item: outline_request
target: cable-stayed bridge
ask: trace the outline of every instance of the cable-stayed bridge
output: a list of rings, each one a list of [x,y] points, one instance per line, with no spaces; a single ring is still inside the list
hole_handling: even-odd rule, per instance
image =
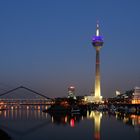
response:
[[[40,106],[46,105],[50,105],[54,103],[54,100],[53,99],[48,97],[45,95],[34,90],[23,86],[19,86],[19,87],[9,90],[1,94],[0,95],[0,109],[12,109],[25,108],[29,109],[30,108],[35,108],[40,109]],[[37,107],[34,106],[39,106]]]

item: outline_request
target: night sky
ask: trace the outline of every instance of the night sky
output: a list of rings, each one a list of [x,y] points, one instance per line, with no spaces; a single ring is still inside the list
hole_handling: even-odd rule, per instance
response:
[[[101,76],[102,80],[101,90],[104,97],[114,96],[116,90],[123,92],[131,89],[136,86],[140,86],[140,0],[60,0],[1,0],[0,3],[0,94],[5,90],[22,85],[29,87],[50,97],[58,97],[67,96],[67,88],[71,85],[76,86],[76,95],[89,95],[94,85],[95,69],[95,50],[91,43],[92,37],[95,33],[96,25],[96,21],[99,20],[100,27],[102,36],[104,37],[104,45],[101,51]]]

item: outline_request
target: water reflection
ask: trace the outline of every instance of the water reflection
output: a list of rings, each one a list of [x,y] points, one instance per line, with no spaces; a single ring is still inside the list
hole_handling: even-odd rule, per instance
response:
[[[101,128],[101,123],[102,117],[106,116],[110,117],[113,116],[111,117],[116,117],[116,120],[119,121],[120,121],[126,125],[130,125],[131,126],[138,132],[140,131],[140,115],[129,114],[125,114],[117,112],[112,113],[108,112],[91,111],[87,111],[87,112],[86,116],[85,114],[79,115],[76,114],[72,115],[61,115],[56,114],[51,116],[52,120],[52,124],[53,123],[56,125],[61,125],[61,124],[65,125],[69,125],[71,127],[75,127],[76,123],[80,123],[80,121],[82,121],[86,119],[90,119],[93,120],[94,124],[93,122],[94,137],[94,140],[100,140],[101,136],[100,130]]]
[[[15,136],[16,138],[17,139],[29,135],[34,132],[39,130],[46,126],[51,122],[48,118],[48,114],[44,113],[40,110],[34,110],[26,108],[27,109],[16,109],[6,110],[0,111],[0,129],[3,131],[0,131],[0,139],[5,140],[9,139],[12,134],[14,138]],[[5,132],[9,137],[3,139],[3,133],[1,132]]]
[[[98,133],[100,129],[101,121],[102,117],[106,114],[109,116],[113,116],[119,121],[123,121],[121,122],[127,125],[136,126],[140,126],[140,115],[131,114],[127,114],[118,112],[116,112],[113,114],[111,114],[107,112],[102,112],[104,113],[97,111],[88,111],[84,114],[49,114],[49,115],[51,118],[51,123],[58,124],[66,124],[72,127],[74,127],[75,123],[79,123],[79,122],[84,120],[85,119],[93,119],[94,121],[94,125],[96,133],[97,131],[96,135]],[[43,113],[40,109],[36,110],[29,110],[28,106],[26,109],[22,110],[23,109],[10,110],[0,111],[0,118],[14,120],[24,119],[25,120],[34,119],[32,120],[37,119],[41,120],[42,119],[46,119],[48,118],[48,114],[47,113]]]
[[[37,106],[36,106],[33,108],[32,108],[29,106],[23,106],[25,107],[14,109],[9,109],[2,111],[0,111],[0,118],[4,119],[5,120],[20,120],[24,119],[25,120],[30,120],[28,119],[34,120],[39,119],[37,120],[46,119],[48,116],[47,112],[46,114],[42,112],[42,108],[43,107]],[[46,106],[44,107],[43,108],[47,108]]]
[[[127,114],[118,112],[116,112],[116,120],[121,121],[125,124],[128,125],[129,125],[135,128],[135,129],[137,132],[140,128],[140,115],[131,114]]]
[[[102,113],[100,112],[94,112],[94,132],[95,130],[94,134],[95,140],[100,140],[100,127],[101,123]]]
[[[102,116],[102,112],[96,111],[87,111],[87,118],[93,119],[94,121],[94,139],[96,140],[100,140],[100,128]]]
[[[114,122],[117,123],[115,122],[119,121],[124,124],[129,126],[137,132],[140,132],[140,115],[130,114],[125,114],[117,112],[113,113],[108,112],[90,111],[88,111],[82,114],[51,114],[43,113],[42,110],[33,110],[26,107],[26,109],[20,109],[0,111],[0,123],[1,121],[0,129],[3,129],[7,131],[10,136],[14,134],[16,138],[18,134],[18,136],[22,137],[21,136],[25,137],[26,135],[30,135],[31,133],[35,134],[35,131],[43,130],[43,126],[45,131],[46,128],[47,130],[48,125],[55,126],[60,126],[61,130],[63,126],[68,126],[64,128],[66,128],[70,130],[68,131],[74,130],[74,132],[77,128],[78,124],[82,123],[80,122],[88,122],[92,123],[92,128],[89,125],[89,131],[92,129],[93,134],[94,132],[94,138],[92,134],[92,140],[98,140],[102,139],[104,130],[102,125],[104,125],[104,121],[110,123],[108,118],[112,118],[118,120]],[[27,127],[26,128],[22,128],[23,124]],[[101,130],[102,128],[102,132],[101,134]],[[117,127],[116,130],[118,129]],[[81,130],[76,130],[79,131]]]
[[[51,115],[51,122],[56,125],[63,125],[61,124],[66,125],[67,125],[71,127],[75,127],[75,124],[80,122],[83,118],[83,116],[79,115],[71,114],[73,115],[68,114],[70,115],[66,114],[67,115],[59,114],[55,114]]]

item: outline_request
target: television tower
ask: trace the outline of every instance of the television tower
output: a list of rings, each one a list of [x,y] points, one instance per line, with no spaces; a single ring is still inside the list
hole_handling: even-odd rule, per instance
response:
[[[99,23],[97,21],[96,30],[96,34],[97,35],[93,36],[92,40],[92,44],[96,50],[96,63],[95,68],[96,66],[95,71],[95,89],[94,94],[93,101],[99,103],[102,101],[101,91],[100,82],[100,50],[102,47],[104,42],[103,41],[103,37],[101,36],[100,35]]]

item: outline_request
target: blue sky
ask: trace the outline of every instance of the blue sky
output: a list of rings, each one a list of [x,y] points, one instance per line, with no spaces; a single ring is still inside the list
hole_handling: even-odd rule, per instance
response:
[[[95,34],[96,21],[99,20],[100,24],[101,32],[104,38],[104,45],[101,51],[101,62],[102,94],[104,97],[115,96],[115,90],[126,91],[136,86],[140,86],[140,65],[139,61],[140,49],[140,18],[139,16],[140,10],[139,6],[140,2],[139,0],[107,0],[105,1],[97,0],[26,0],[22,1],[16,0],[0,0],[0,64],[1,68],[0,73],[0,88],[5,89],[11,87],[15,87],[22,85],[30,87],[47,95],[50,97],[67,96],[67,86],[72,85],[76,86],[76,95],[89,95],[94,85],[95,69],[95,50],[92,46],[91,41],[92,36]],[[7,87],[3,85],[8,85]]]

